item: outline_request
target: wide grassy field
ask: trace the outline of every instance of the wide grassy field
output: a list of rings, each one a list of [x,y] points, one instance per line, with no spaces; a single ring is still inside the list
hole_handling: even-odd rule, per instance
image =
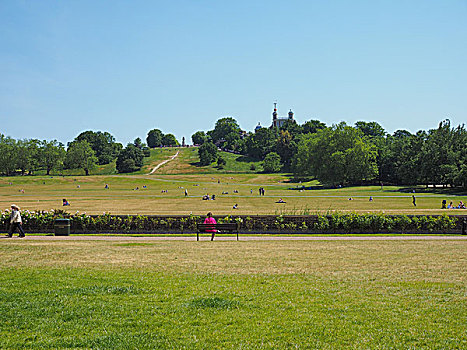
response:
[[[412,192],[405,192],[403,188],[386,186],[382,189],[376,186],[298,191],[297,184],[289,183],[289,179],[286,175],[248,174],[211,174],[152,175],[74,176],[57,177],[33,176],[0,177],[0,208],[5,209],[14,203],[27,210],[46,210],[62,208],[62,199],[66,198],[72,205],[65,209],[72,213],[78,211],[93,214],[108,212],[115,214],[195,214],[204,215],[209,211],[220,215],[235,214],[310,214],[318,212],[338,211],[375,212],[417,214],[467,214],[467,210],[441,210],[441,201],[445,199],[456,204],[461,200],[467,203],[467,195],[463,194],[442,193],[431,191],[420,193],[421,188],[416,190],[417,206],[412,205]],[[202,201],[203,194],[216,195],[216,200]],[[264,198],[258,195],[258,187],[264,187],[266,192]],[[286,200],[285,204],[275,203],[280,198]],[[235,203],[239,204],[237,211],[232,208]],[[189,197],[183,196],[187,188]],[[109,185],[110,189],[105,189],[105,184]],[[374,199],[371,203],[370,196]]]
[[[412,205],[412,189],[392,186],[372,186],[329,189],[319,189],[317,181],[294,183],[290,174],[264,174],[249,170],[253,163],[258,171],[262,168],[259,162],[252,162],[242,156],[223,152],[223,156],[227,163],[224,169],[217,169],[215,164],[208,166],[199,166],[197,148],[164,148],[151,150],[151,156],[145,159],[145,164],[139,172],[131,174],[115,174],[111,164],[94,170],[98,175],[85,176],[71,175],[0,177],[0,208],[5,209],[14,203],[27,210],[47,210],[60,208],[64,197],[70,202],[71,206],[65,208],[71,212],[85,212],[91,214],[107,212],[115,214],[194,214],[205,215],[209,210],[218,215],[237,214],[253,215],[258,214],[308,214],[334,211],[375,212],[415,214],[467,214],[467,210],[440,210],[443,198],[456,204],[461,200],[467,203],[467,194],[437,189],[427,190],[421,187],[416,188],[417,206]],[[178,150],[178,156],[160,167],[153,174],[148,175],[155,166],[175,155]],[[206,194],[216,195],[216,200],[203,201],[201,197]],[[259,187],[264,187],[266,192],[264,197],[258,194]],[[318,189],[300,190],[302,186]],[[286,204],[276,203],[280,197]],[[184,192],[187,188],[189,196],[185,197]],[[233,209],[234,204],[238,204],[238,209]],[[106,183],[111,188],[105,189]],[[371,203],[370,196],[374,199]]]
[[[54,241],[27,241],[0,239],[0,349],[86,349],[292,349],[467,349],[467,305],[466,301],[467,241],[332,241],[192,242]]]

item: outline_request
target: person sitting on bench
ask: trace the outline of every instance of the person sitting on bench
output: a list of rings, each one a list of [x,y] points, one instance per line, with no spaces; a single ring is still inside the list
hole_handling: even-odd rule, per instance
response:
[[[204,224],[213,224],[213,226],[212,227],[205,230],[205,232],[212,233],[211,240],[212,242],[214,239],[215,234],[217,231],[214,225],[218,224],[217,223],[215,219],[213,217],[211,212],[209,212],[208,211],[207,216],[204,221]]]

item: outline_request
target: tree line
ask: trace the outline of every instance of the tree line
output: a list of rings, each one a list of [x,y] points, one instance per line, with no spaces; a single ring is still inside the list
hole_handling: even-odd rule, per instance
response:
[[[52,170],[60,172],[66,169],[82,169],[85,175],[89,175],[91,171],[99,165],[105,165],[115,161],[118,173],[126,173],[140,170],[143,165],[143,158],[151,156],[149,147],[170,146],[179,145],[173,134],[164,135],[159,129],[149,131],[147,139],[147,146],[139,137],[125,147],[120,143],[116,142],[115,137],[107,132],[95,131],[86,131],[81,133],[72,141],[66,145],[56,140],[44,140],[32,139],[16,140],[0,133],[0,174],[5,175],[25,174],[32,175],[38,171],[44,171],[49,176]]]
[[[467,187],[467,132],[463,124],[452,128],[449,120],[440,121],[438,128],[426,131],[420,130],[414,134],[406,130],[398,130],[390,134],[377,122],[358,121],[352,126],[343,122],[330,126],[318,120],[310,120],[301,125],[294,120],[288,120],[279,128],[257,128],[254,132],[248,133],[242,132],[236,120],[231,117],[224,117],[216,122],[214,129],[206,132],[198,131],[191,136],[194,144],[200,145],[199,151],[200,163],[206,165],[219,159],[217,153],[218,148],[245,155],[257,160],[262,160],[265,172],[276,172],[285,171],[292,172],[296,178],[315,178],[322,183],[333,186],[372,183],[381,183],[401,185],[413,185],[417,184]]]

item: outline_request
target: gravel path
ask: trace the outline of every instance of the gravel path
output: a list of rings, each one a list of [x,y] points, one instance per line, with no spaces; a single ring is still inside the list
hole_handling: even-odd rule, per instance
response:
[[[149,174],[150,175],[154,173],[159,167],[174,159],[174,158],[178,156],[179,152],[178,150],[175,155],[174,155],[168,159],[162,162],[155,166]]]
[[[413,235],[387,236],[283,236],[256,236],[240,235],[240,241],[366,241],[370,240],[377,241],[396,241],[419,240],[448,240],[467,241],[467,235],[451,236],[437,235],[421,235],[417,236]],[[132,241],[136,242],[141,241],[196,241],[196,235],[185,237],[171,237],[167,236],[149,237],[113,236],[101,236],[84,235],[80,236],[30,236],[20,239],[15,235],[11,240],[44,241],[55,241],[53,240],[65,241]],[[229,236],[223,236],[217,235],[215,241],[235,241],[237,237]],[[199,237],[203,241],[209,241],[210,237]],[[0,237],[0,240],[5,241],[10,240],[8,237]]]

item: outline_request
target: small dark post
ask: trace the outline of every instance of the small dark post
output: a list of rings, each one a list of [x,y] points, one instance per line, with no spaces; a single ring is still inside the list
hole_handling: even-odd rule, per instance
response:
[[[199,231],[197,231],[197,241],[199,241]]]
[[[467,233],[466,234],[467,219],[465,218],[464,217],[462,224],[462,235],[466,235]]]

